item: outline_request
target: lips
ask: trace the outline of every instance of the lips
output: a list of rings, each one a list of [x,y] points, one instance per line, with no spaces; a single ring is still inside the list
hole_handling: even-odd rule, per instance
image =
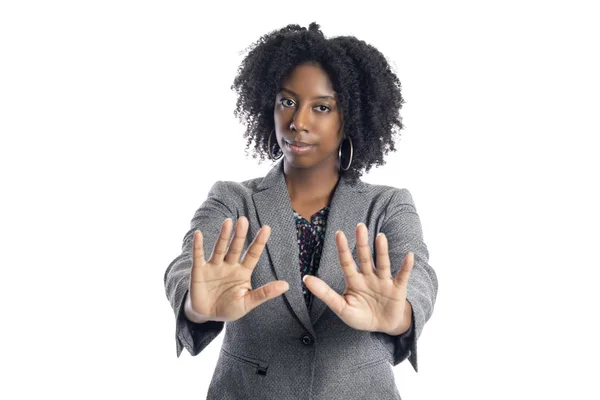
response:
[[[287,143],[298,147],[308,147],[313,146],[312,144],[304,143],[305,142],[300,142],[292,140],[286,140]]]
[[[291,144],[290,143],[286,141],[286,146],[292,154],[300,155],[302,154],[306,154],[312,151],[316,146],[317,145],[308,145],[304,144],[303,146],[298,146]]]

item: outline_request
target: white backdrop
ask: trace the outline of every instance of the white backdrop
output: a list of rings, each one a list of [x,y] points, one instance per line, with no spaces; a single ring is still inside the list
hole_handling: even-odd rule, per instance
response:
[[[251,2],[247,4],[118,0],[114,1],[7,1],[0,4],[0,119],[1,349],[1,399],[205,398],[224,333],[199,355],[176,358],[173,314],[164,292],[163,273],[178,253],[192,217],[215,180],[245,180],[265,175],[272,165],[244,156],[243,126],[232,116],[236,98],[230,88],[244,49],[263,34],[291,23],[319,23],[326,36],[353,35],[377,47],[390,59],[402,84],[404,97],[402,137],[386,165],[363,176],[363,181],[408,188],[413,196],[440,285],[436,308],[419,341],[419,374],[406,361],[393,369],[403,399],[600,399],[597,384],[600,330],[598,320],[598,232],[599,110],[598,14],[593,12],[592,1],[483,1],[357,2]]]

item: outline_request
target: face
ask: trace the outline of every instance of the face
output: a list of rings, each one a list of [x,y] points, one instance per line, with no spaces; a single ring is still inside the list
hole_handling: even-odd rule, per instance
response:
[[[292,166],[300,168],[308,168],[330,164],[332,169],[337,169],[338,161],[338,148],[343,138],[342,123],[342,112],[338,107],[337,96],[333,89],[332,84],[326,72],[319,66],[312,64],[303,64],[296,67],[284,80],[275,100],[274,113],[275,129],[278,143],[284,154],[285,162]],[[287,141],[296,141],[310,144],[310,147],[295,149],[289,145]]]

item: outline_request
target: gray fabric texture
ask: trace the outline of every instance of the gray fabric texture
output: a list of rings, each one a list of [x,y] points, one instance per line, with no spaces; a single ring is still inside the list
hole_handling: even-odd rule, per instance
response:
[[[301,288],[296,230],[292,206],[286,184],[281,159],[266,176],[241,182],[219,181],[212,186],[206,199],[194,214],[189,231],[184,236],[181,254],[170,263],[164,275],[165,292],[175,313],[176,329],[175,336],[177,358],[185,347],[192,356],[198,355],[225,327],[225,337],[208,392],[208,399],[260,398],[265,399],[401,399],[395,384],[392,368],[407,358],[417,372],[417,341],[433,312],[438,286],[436,273],[428,263],[429,253],[424,241],[420,220],[409,190],[361,182],[353,185],[342,175],[332,197],[319,269],[317,275],[339,294],[345,291],[345,278],[339,264],[334,234],[338,230],[344,231],[358,267],[355,228],[360,221],[367,225],[373,260],[376,264],[375,236],[382,231],[388,239],[392,276],[396,275],[408,251],[414,252],[414,267],[409,278],[407,298],[413,309],[412,345],[402,345],[402,335],[391,336],[381,332],[360,331],[347,326],[319,299],[314,297],[311,309],[307,308]],[[212,321],[197,325],[185,318],[182,305],[189,286],[193,233],[197,229],[202,231],[206,260],[210,256],[224,219],[231,217],[235,225],[241,215],[250,221],[245,248],[249,245],[263,224],[271,226],[271,234],[251,278],[252,287],[257,288],[274,280],[286,280],[291,288],[284,294],[261,305],[237,321],[227,323]]]

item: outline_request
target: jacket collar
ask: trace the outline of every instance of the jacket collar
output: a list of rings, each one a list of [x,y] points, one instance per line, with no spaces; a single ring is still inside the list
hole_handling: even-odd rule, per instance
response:
[[[291,201],[285,180],[282,158],[257,185],[258,190],[253,197],[261,226],[268,224],[271,228],[271,234],[265,247],[273,266],[273,271],[276,280],[286,280],[291,288],[283,295],[299,319],[308,331],[315,335],[313,326],[328,306],[315,296],[310,313],[307,309],[301,287],[301,274],[299,268],[299,253],[296,228]],[[340,295],[345,289],[345,277],[340,266],[335,239],[335,231],[342,230],[346,236],[351,253],[355,248],[356,243],[355,228],[360,221],[360,213],[356,212],[368,206],[364,192],[367,190],[366,184],[360,180],[353,186],[347,177],[342,175],[335,189],[330,203],[322,252],[317,275]]]

